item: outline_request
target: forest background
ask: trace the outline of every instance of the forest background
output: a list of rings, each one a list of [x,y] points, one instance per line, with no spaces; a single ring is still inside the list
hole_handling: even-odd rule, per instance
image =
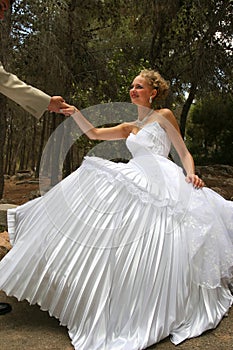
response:
[[[233,165],[233,100],[232,91],[233,79],[232,68],[233,46],[233,26],[232,22],[233,0],[127,0],[59,0],[36,1],[14,0],[4,21],[0,23],[0,59],[6,69],[16,74],[19,78],[51,95],[61,95],[68,103],[76,105],[80,110],[94,105],[115,102],[129,102],[129,87],[134,77],[144,68],[157,69],[171,84],[171,93],[162,105],[172,109],[178,120],[183,137],[197,164],[204,165],[219,163]],[[33,171],[38,178],[42,152],[50,136],[64,120],[64,116],[46,112],[39,121],[4,96],[0,96],[0,199],[3,195],[4,175],[12,175],[21,169]],[[71,147],[64,161],[63,170],[64,177],[79,166],[85,154],[96,144],[82,135]],[[108,120],[103,120],[103,125],[109,125]]]

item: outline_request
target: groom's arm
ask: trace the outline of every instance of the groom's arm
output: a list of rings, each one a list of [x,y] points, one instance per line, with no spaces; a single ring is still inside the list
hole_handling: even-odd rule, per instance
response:
[[[0,62],[0,92],[20,105],[27,111],[37,118],[40,118],[46,110],[48,110],[59,113],[59,109],[66,108],[66,104],[61,96],[50,96],[40,90],[29,85],[20,80],[17,76],[6,71]]]

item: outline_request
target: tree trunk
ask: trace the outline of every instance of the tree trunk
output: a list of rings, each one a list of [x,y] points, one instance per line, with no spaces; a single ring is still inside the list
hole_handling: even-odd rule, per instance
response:
[[[26,142],[24,138],[24,140],[21,148],[20,157],[19,168],[20,170],[24,170],[25,168],[25,160],[26,146]]]
[[[0,107],[1,111],[0,120],[0,200],[3,196],[4,188],[4,147],[5,143],[6,127],[6,99],[4,96],[0,95]]]
[[[71,172],[72,171],[71,158],[72,146],[68,151],[64,161],[63,173],[63,177],[67,177]],[[65,151],[68,147],[67,142],[68,138],[67,134],[68,136],[71,132],[70,128],[70,124],[66,125],[64,125],[64,149]]]
[[[2,198],[4,189],[4,149],[6,133],[6,107],[7,99],[3,96],[1,94],[0,99],[0,108],[1,112],[0,119],[0,199]],[[1,24],[0,35],[0,41],[1,45],[0,60],[3,64],[7,62],[9,37],[10,31],[10,13],[6,14],[5,19],[2,25]]]
[[[31,150],[30,159],[28,159],[28,163],[30,164],[30,168],[34,173],[35,169],[35,165],[36,153],[36,148],[35,146],[37,133],[36,120],[34,117],[33,122],[33,136],[31,142]]]
[[[46,128],[47,128],[47,120],[45,116],[43,116],[42,123],[42,127],[41,131],[40,140],[39,150],[38,152],[36,165],[35,170],[35,177],[38,178],[39,178],[40,167],[40,163],[42,155],[44,144]]]
[[[192,83],[191,86],[189,93],[189,95],[185,103],[184,104],[181,115],[180,120],[180,128],[183,139],[185,135],[186,122],[188,113],[195,96],[197,88],[197,84],[196,83]]]
[[[11,124],[11,120],[8,120],[8,124],[9,124],[8,130],[6,130],[6,135],[5,150],[4,152],[6,156],[5,155],[4,168],[4,172],[5,174],[9,174],[9,163],[11,151],[10,144],[10,132]]]
[[[10,175],[12,175],[12,164],[11,159],[12,161],[13,142],[13,119],[14,118],[10,117],[9,127],[8,129],[6,150],[7,154],[7,161],[6,163],[7,169],[6,173]]]
[[[62,170],[60,162],[61,151],[62,151],[61,147],[63,143],[64,137],[64,124],[58,124],[57,122],[59,118],[60,120],[60,116],[56,116],[53,120],[54,121],[54,125],[53,129],[54,129],[53,133],[51,136],[53,140],[52,146],[51,159],[51,186],[55,186],[61,179],[62,177],[62,173],[61,175]]]

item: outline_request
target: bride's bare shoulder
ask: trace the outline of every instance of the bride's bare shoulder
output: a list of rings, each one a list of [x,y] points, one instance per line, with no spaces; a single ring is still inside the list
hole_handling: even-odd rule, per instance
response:
[[[164,128],[166,129],[166,126],[168,125],[167,121],[168,122],[173,126],[180,132],[179,126],[177,122],[176,118],[171,110],[167,108],[161,108],[163,109],[156,110],[156,111],[161,118],[160,117],[160,121]]]

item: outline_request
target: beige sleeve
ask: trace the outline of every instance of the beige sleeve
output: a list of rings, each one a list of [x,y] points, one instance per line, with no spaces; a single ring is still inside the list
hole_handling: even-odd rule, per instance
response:
[[[34,116],[39,119],[47,109],[50,102],[51,97],[45,93],[40,90],[28,85],[19,79],[16,75],[6,72],[1,63],[0,64],[0,92],[20,105],[27,111],[29,112]]]

